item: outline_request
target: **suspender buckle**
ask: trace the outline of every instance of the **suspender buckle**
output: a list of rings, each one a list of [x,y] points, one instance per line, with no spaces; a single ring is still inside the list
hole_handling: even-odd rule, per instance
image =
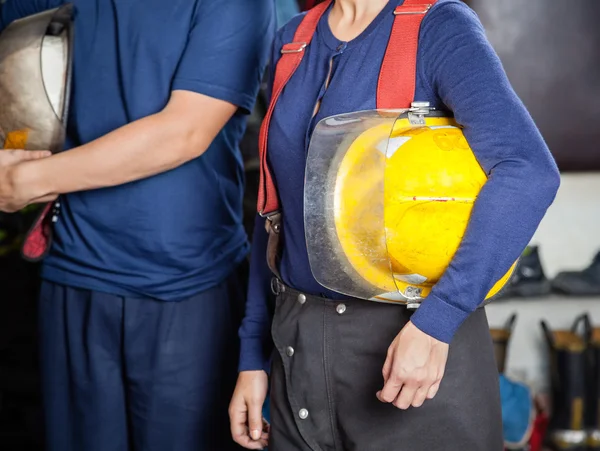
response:
[[[397,7],[394,12],[394,15],[409,15],[426,14],[431,8],[433,4],[424,4],[420,5],[401,6]]]
[[[286,54],[299,53],[303,52],[306,47],[307,47],[308,43],[304,42],[293,42],[284,45],[281,50],[281,54]]]

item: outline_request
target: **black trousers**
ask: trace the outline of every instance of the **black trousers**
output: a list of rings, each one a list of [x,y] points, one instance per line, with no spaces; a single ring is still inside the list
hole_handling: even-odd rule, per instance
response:
[[[271,381],[271,425],[270,451],[501,451],[503,447],[501,411],[497,370],[485,310],[480,308],[463,324],[451,344],[446,372],[437,396],[420,407],[402,411],[390,404],[382,404],[376,397],[376,392],[383,387],[382,369],[388,347],[401,329],[410,319],[411,313],[404,306],[352,300],[341,303],[310,296],[286,288],[277,298],[272,331],[275,344]]]

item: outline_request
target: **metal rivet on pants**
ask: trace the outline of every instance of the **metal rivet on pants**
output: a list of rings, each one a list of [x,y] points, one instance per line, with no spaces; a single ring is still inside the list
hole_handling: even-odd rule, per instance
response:
[[[347,310],[345,309],[347,309],[345,304],[338,304],[336,308],[337,313],[341,315]]]
[[[290,346],[289,345],[286,349],[286,352],[287,356],[292,357],[294,354],[294,348]]]
[[[306,301],[306,296],[303,294],[299,294],[298,297],[298,301],[300,304],[304,304]]]
[[[299,414],[299,418],[303,420],[307,419],[309,414],[308,410],[306,409],[300,409]]]

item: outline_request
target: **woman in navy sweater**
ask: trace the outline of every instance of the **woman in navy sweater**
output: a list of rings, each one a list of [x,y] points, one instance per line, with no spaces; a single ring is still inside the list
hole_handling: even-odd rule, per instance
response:
[[[493,284],[511,267],[531,238],[558,190],[559,176],[555,163],[532,119],[512,89],[475,13],[459,0],[439,0],[424,18],[420,29],[415,99],[428,102],[434,107],[453,112],[488,179],[474,207],[467,232],[449,268],[414,314],[402,306],[353,300],[318,285],[309,266],[303,218],[304,171],[309,140],[317,121],[336,114],[375,109],[378,77],[394,20],[394,10],[403,0],[335,0],[321,18],[300,66],[286,85],[276,105],[269,129],[268,162],[277,187],[282,213],[281,280],[273,285],[278,298],[271,330],[276,352],[269,354],[271,320],[268,308],[272,276],[265,259],[267,236],[263,217],[256,220],[246,317],[240,332],[242,347],[239,381],[230,408],[234,440],[252,450],[268,446],[274,451],[319,450],[501,451],[502,427],[496,366],[484,308],[478,309]],[[271,62],[277,64],[283,44],[291,43],[302,16],[295,17],[277,33]],[[271,379],[271,429],[263,432],[261,408],[267,392],[269,370]]]

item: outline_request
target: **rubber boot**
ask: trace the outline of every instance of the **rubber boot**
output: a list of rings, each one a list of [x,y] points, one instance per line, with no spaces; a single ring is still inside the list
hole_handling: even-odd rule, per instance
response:
[[[538,246],[528,246],[520,257],[518,264],[508,284],[496,298],[503,299],[519,297],[536,297],[548,295],[551,290],[550,282],[546,276],[540,258]]]
[[[505,372],[507,350],[510,339],[516,318],[516,314],[513,314],[507,322],[504,328],[496,329],[490,329],[490,331],[494,345],[495,357],[499,373],[502,374]]]
[[[586,363],[587,366],[586,371],[587,381],[586,388],[587,392],[586,403],[586,425],[588,436],[588,451],[600,451],[600,327],[594,328],[590,326],[590,330]]]
[[[547,436],[548,446],[555,451],[586,451],[587,436],[584,423],[585,407],[584,403],[586,386],[585,371],[586,366],[585,341],[581,335],[571,330],[561,330],[551,331],[543,320],[541,325],[548,343],[550,358],[550,372],[552,407],[552,413]]]
[[[589,266],[580,271],[568,271],[559,273],[552,282],[552,288],[555,292],[571,296],[595,296],[600,295],[600,251],[596,255]]]

